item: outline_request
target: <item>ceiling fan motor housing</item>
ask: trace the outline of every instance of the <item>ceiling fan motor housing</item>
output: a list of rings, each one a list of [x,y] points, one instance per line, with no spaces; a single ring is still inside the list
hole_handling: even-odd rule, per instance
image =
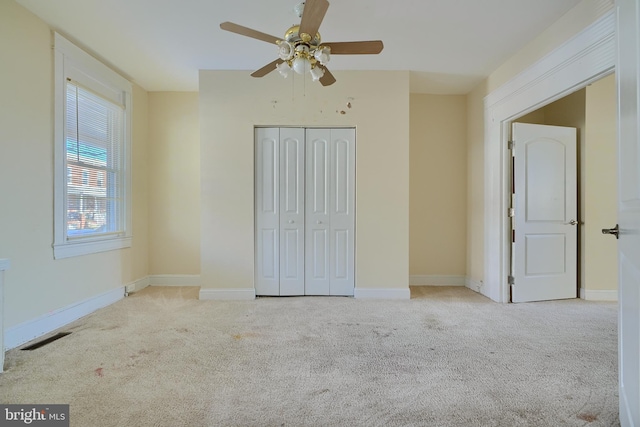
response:
[[[303,58],[307,60],[311,69],[315,68],[318,62],[323,63],[328,61],[330,50],[328,47],[321,47],[321,37],[318,31],[313,39],[308,35],[299,33],[300,25],[295,25],[288,29],[284,36],[284,40],[279,40],[277,43],[279,47],[279,58],[288,62],[291,67],[297,58]]]
[[[321,41],[321,37],[319,32],[310,40],[306,42],[302,38],[299,33],[300,25],[294,25],[287,30],[284,36],[284,40],[285,40],[291,43],[295,46],[302,43],[308,44],[310,48],[312,47],[316,48],[320,45]]]

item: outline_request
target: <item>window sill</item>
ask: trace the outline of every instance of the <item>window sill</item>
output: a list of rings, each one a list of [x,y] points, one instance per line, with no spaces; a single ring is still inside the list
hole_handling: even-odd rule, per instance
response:
[[[108,251],[121,249],[131,247],[132,239],[131,237],[121,237],[102,240],[98,240],[79,242],[75,242],[60,244],[56,244],[53,246],[54,252],[54,259],[60,259],[73,257]]]

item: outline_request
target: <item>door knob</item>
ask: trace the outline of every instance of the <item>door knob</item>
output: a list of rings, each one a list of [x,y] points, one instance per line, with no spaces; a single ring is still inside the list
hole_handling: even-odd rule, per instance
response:
[[[318,224],[322,224],[322,221],[319,220],[315,222]]]
[[[566,224],[571,225],[573,225],[574,226],[579,224],[580,223],[576,220],[573,219],[571,220]]]
[[[289,225],[290,224],[293,224],[294,222],[294,220],[288,220]]]
[[[605,234],[615,235],[616,239],[619,239],[619,226],[617,223],[616,226],[614,228],[608,229],[602,229],[602,233]]]

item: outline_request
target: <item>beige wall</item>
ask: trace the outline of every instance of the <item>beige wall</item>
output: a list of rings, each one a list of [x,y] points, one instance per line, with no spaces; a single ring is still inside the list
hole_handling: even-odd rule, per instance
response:
[[[484,82],[467,95],[467,119],[468,123],[467,130],[467,243],[466,247],[467,253],[467,278],[472,289],[478,290],[484,279],[484,150],[484,106],[483,99],[486,94],[486,82]]]
[[[149,195],[149,268],[150,274],[179,274],[196,275],[200,273],[200,140],[198,105],[198,92],[150,92],[149,97],[149,148],[148,153],[150,190]]]
[[[469,157],[468,168],[468,228],[467,243],[468,275],[471,281],[476,283],[484,279],[484,246],[483,242],[484,236],[484,196],[483,192],[484,160],[484,142],[485,138],[484,117],[484,97],[548,54],[595,21],[612,8],[612,2],[608,0],[584,0],[510,58],[472,91],[468,94],[467,103],[468,125],[468,153]]]
[[[409,72],[336,72],[337,83],[327,88],[298,78],[292,82],[273,73],[261,79],[250,78],[247,72],[221,71],[200,71],[201,179],[202,232],[201,257],[202,286],[206,288],[253,289],[254,225],[254,164],[254,125],[341,127],[354,125],[357,129],[356,158],[356,288],[408,289],[409,224]]]
[[[531,112],[514,120],[514,122],[520,123],[533,124],[544,124],[545,122],[544,107],[539,109]]]
[[[439,275],[466,276],[466,239],[467,217],[466,205],[467,183],[467,152],[466,141],[467,133],[466,96],[410,94],[410,229],[409,272],[411,276],[426,276]]]
[[[149,210],[148,195],[152,186],[149,180],[149,168],[148,155],[149,151],[148,126],[148,94],[142,87],[133,84],[133,110],[132,114],[133,122],[132,147],[131,151],[132,157],[132,224],[133,240],[131,249],[120,251],[124,267],[122,273],[121,284],[127,284],[150,275],[149,266],[150,257],[149,250],[149,243],[150,231],[148,223]]]
[[[584,145],[584,134],[586,125],[585,120],[586,96],[586,90],[583,88],[564,97],[554,102],[549,104],[543,108],[544,114],[544,124],[556,126],[563,126],[576,127],[578,130],[578,150]]]
[[[10,258],[12,268],[5,273],[5,327],[11,327],[126,284],[147,275],[146,194],[147,190],[145,157],[146,135],[146,93],[140,88],[134,89],[133,158],[133,235],[133,248],[59,260],[54,260],[52,247],[53,235],[53,74],[52,39],[50,28],[39,19],[12,1],[1,1],[0,6],[0,51],[4,60],[0,70],[0,211],[0,258]]]
[[[602,235],[601,228],[612,228],[617,222],[617,119],[617,101],[615,76],[611,75],[594,83],[586,88],[586,124],[583,165],[587,172],[583,182],[583,199],[584,213],[582,218],[584,222],[583,233],[587,245],[584,249],[584,262],[581,268],[584,276],[583,285],[586,291],[599,290],[616,290],[618,283],[617,241],[611,236]]]

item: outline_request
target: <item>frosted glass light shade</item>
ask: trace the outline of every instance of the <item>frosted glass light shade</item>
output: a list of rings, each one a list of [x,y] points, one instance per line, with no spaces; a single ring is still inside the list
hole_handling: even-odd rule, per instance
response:
[[[324,76],[324,69],[323,69],[318,66],[315,67],[310,70],[310,73],[312,77],[312,81],[317,81]]]
[[[287,78],[291,72],[291,68],[288,64],[287,62],[283,62],[277,65],[276,64],[276,68],[281,75],[285,78]]]
[[[323,65],[329,62],[330,58],[330,49],[326,48],[327,47],[323,47],[319,49],[317,49],[314,53],[314,58]]]
[[[311,64],[309,60],[300,56],[293,61],[293,70],[297,73],[302,75],[303,74],[310,71],[311,69]]]
[[[290,42],[286,41],[281,41],[278,43],[279,49],[279,51],[278,49],[280,59],[287,61],[293,58],[294,54],[294,50],[293,46]]]

